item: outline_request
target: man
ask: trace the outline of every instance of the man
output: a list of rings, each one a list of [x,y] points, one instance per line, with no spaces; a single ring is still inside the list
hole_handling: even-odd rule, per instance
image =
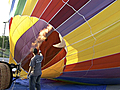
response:
[[[34,56],[31,60],[30,65],[30,66],[28,74],[28,78],[30,74],[29,85],[30,90],[34,90],[36,86],[37,90],[41,90],[40,83],[41,73],[42,75],[41,68],[41,63],[43,59],[43,57],[41,53],[40,54],[39,56],[38,53],[38,52],[36,48],[35,48],[33,52]]]

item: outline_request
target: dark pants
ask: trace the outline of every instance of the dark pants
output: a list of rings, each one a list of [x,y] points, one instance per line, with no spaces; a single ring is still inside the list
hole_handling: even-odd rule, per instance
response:
[[[35,86],[37,90],[41,90],[40,83],[40,81],[41,75],[37,76],[38,77],[30,75],[29,84],[29,89],[31,90],[35,90]]]

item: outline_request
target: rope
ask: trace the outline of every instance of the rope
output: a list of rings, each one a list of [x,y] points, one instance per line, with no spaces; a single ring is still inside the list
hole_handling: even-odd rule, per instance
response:
[[[54,16],[47,22],[49,23],[59,12],[63,9],[66,4],[66,2],[55,14],[56,15],[52,15]],[[66,1],[69,2],[69,1],[70,0]]]
[[[67,46],[68,47],[73,45],[83,40],[87,39],[87,38],[92,36],[94,39],[95,40],[93,46],[92,45],[93,51],[93,53],[91,61],[91,65],[84,76],[87,75],[88,72],[93,65],[93,60],[95,53],[94,46],[97,46],[95,45],[96,41],[96,37],[95,39],[94,35],[102,31],[111,26],[120,21],[120,20],[103,29],[99,31],[94,34],[92,33],[92,29],[90,25],[86,19],[84,15],[83,15],[78,12],[80,9],[78,11],[76,10],[70,5],[68,3],[69,0],[66,2],[64,2],[64,0],[61,1],[64,3],[65,3],[61,9],[49,20],[50,21],[46,23],[49,24],[49,23],[57,14],[65,5],[68,5],[71,9],[72,7],[73,11],[75,11],[74,15],[76,12],[79,16],[83,17],[83,18],[88,25],[89,26],[91,35],[83,39],[73,43]],[[51,0],[45,9],[42,14],[39,18],[41,18],[41,17],[50,4],[51,4],[52,0]],[[35,33],[33,26],[32,28],[35,39],[37,39]],[[72,55],[74,55],[72,54],[70,55],[65,57],[68,57]],[[20,63],[24,60],[23,58]],[[78,52],[78,53],[83,51],[83,50],[81,51]],[[91,48],[90,46],[89,48],[86,49],[88,49]],[[63,22],[61,25],[64,24]],[[50,57],[49,55],[47,58]],[[92,0],[88,1],[90,2]],[[67,18],[66,22],[68,20]],[[71,18],[73,15],[70,17]],[[58,26],[57,29],[59,28]],[[75,54],[77,53],[73,53]],[[30,20],[31,20],[31,19],[30,18]],[[11,55],[12,55],[12,54],[11,53]],[[24,58],[25,58],[25,57],[24,56]],[[13,59],[14,59],[14,58],[13,57]],[[85,48],[84,51],[85,49],[86,50]]]
[[[66,20],[55,29],[57,30],[59,28],[70,19],[76,14],[76,12],[72,15]],[[79,9],[78,9],[77,13],[78,12],[90,2],[92,0],[89,0],[86,4]]]
[[[68,6],[74,10],[72,11],[75,11],[79,16],[83,17],[83,18],[85,21],[85,23],[86,21],[90,29],[90,32],[95,41],[94,42],[93,47],[92,45],[93,51],[93,55],[91,61],[91,65],[87,71],[85,75],[82,76],[82,77],[87,75],[88,72],[93,65],[93,61],[95,53],[94,46],[96,42],[96,37],[95,39],[93,32],[92,34],[92,29],[90,25],[84,16],[85,15],[80,14],[76,9],[75,10],[73,6],[72,8],[72,6],[67,3],[69,2],[64,2],[64,0],[61,1],[64,3]]]
[[[91,34],[95,40],[96,42],[96,39],[92,33],[91,27],[88,22],[82,14],[81,14],[77,11],[70,5],[68,4],[69,0],[66,2],[65,2],[62,0],[63,3],[65,3],[63,7],[50,19],[49,22],[46,23],[49,24],[49,23],[57,14],[65,5],[67,5],[75,11],[75,13],[76,13],[81,16],[83,17],[83,18],[87,23],[90,29]],[[45,9],[42,14],[43,14],[48,7],[52,1],[52,0],[50,2]],[[34,28],[32,27],[33,32],[35,37],[35,39],[37,39],[34,31]],[[93,51],[95,54],[94,48],[94,44],[93,47]],[[94,55],[94,53],[92,58],[93,60]],[[92,68],[93,63],[93,61],[91,66]],[[42,15],[39,17],[40,18]],[[37,43],[38,43],[38,42],[37,41]],[[95,45],[95,42],[94,43]],[[22,60],[21,61],[22,63]]]
[[[42,13],[39,18],[39,20],[44,13],[50,4],[51,4],[52,0],[51,0],[47,6]]]
[[[51,0],[47,6],[42,13],[39,18],[40,19],[43,14],[49,6],[51,4],[52,0]],[[46,23],[49,24],[49,23],[57,14],[60,10]],[[35,39],[37,39],[34,31],[34,28],[32,26],[33,34],[34,32]],[[64,4],[62,8],[65,6]],[[57,30],[55,28],[52,29]],[[37,43],[38,43],[38,42],[37,41]],[[44,58],[45,58],[45,57],[44,56]],[[61,60],[60,59],[60,61],[61,61]],[[53,70],[54,70],[54,69],[53,68]],[[57,72],[58,72],[58,71],[57,70]]]
[[[73,45],[83,40],[87,39],[87,38],[92,36],[94,38],[94,43],[92,47],[93,48],[93,55],[92,54],[91,65],[84,76],[86,76],[88,72],[93,65],[94,54],[95,55],[94,45],[95,46],[96,40],[98,40],[94,37],[95,34],[97,34],[95,33],[95,34],[92,33],[92,29],[89,23],[88,22],[83,14],[83,15],[78,12],[80,9],[78,11],[74,9],[74,7],[68,4],[69,0],[66,2],[64,0],[61,1],[66,4],[63,5],[62,8],[46,23],[49,24],[49,22],[58,14],[59,11],[66,5],[73,9],[73,11],[75,11],[75,13],[74,14],[77,13],[79,16],[81,16],[85,21],[87,23],[90,29],[90,33],[91,33],[91,35],[81,40],[77,41],[77,42],[75,42],[67,46],[68,47]],[[53,1],[51,0],[39,18],[39,20],[43,14],[51,3]],[[35,39],[37,39],[37,37],[36,38],[35,31],[34,31],[34,28],[32,27],[33,32]],[[20,61],[20,66],[21,66],[21,62],[25,59],[23,59]],[[106,28],[111,27],[109,26],[103,29],[104,31]],[[101,30],[96,33],[99,33]],[[12,58],[14,59],[12,55],[12,53],[11,56],[12,56]],[[78,53],[81,52],[80,50]],[[70,56],[74,54],[69,55]],[[47,58],[51,56],[48,56]],[[70,19],[73,15],[71,16]],[[68,57],[67,55],[66,57]],[[90,2],[91,0],[89,1]],[[120,20],[118,21],[119,22]],[[114,25],[115,23],[113,24]],[[56,27],[59,28],[59,27]],[[30,19],[32,21],[32,20]],[[39,43],[37,42],[37,43]],[[24,43],[25,44],[25,43]],[[90,47],[91,48],[91,47]],[[86,49],[85,49],[86,50]],[[83,51],[83,50],[82,50]],[[11,52],[10,52],[11,53]],[[75,53],[74,53],[75,54]],[[24,57],[25,58],[25,57]]]
[[[14,90],[14,87],[16,82],[15,80],[13,86],[11,90]]]
[[[120,22],[120,20],[117,21],[106,27],[102,29],[95,33],[93,34],[95,35],[103,31],[108,28],[109,28],[114,25]],[[92,36],[89,36],[85,38],[76,42],[69,45],[67,47],[71,46],[77,43],[90,37]],[[103,43],[113,39],[118,37],[120,36],[117,36],[115,37],[103,42],[96,45],[95,46],[99,45]],[[83,50],[78,52],[78,53],[86,50],[92,48],[90,47],[88,48],[87,48]],[[73,54],[72,54],[66,57],[68,57],[72,55],[77,54],[75,53]]]
[[[35,34],[34,28],[32,27],[31,27],[35,38],[37,41],[37,38]],[[23,60],[24,60],[26,56],[22,58],[19,63],[20,65],[21,68],[21,64]],[[33,22],[30,18],[29,16],[30,21]],[[27,53],[27,54],[28,55],[30,52]],[[25,45],[25,40],[24,43]],[[27,37],[27,36],[26,35],[26,37]],[[38,41],[37,42],[38,44]]]

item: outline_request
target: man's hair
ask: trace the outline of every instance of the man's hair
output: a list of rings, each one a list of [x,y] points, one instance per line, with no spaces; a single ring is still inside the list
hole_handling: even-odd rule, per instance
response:
[[[37,49],[35,48],[33,52],[35,55],[38,53]]]

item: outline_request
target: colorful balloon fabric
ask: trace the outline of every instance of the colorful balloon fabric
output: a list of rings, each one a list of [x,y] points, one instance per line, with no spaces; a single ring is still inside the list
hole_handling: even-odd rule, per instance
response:
[[[42,78],[49,78],[57,80],[68,81],[72,82],[86,84],[84,83],[91,84],[120,84],[120,71],[119,73],[120,67],[120,0],[12,0],[10,12],[10,18],[9,22],[10,34],[9,32],[10,40],[10,56],[9,63],[17,63],[21,64],[22,69],[23,69],[21,73],[21,77],[25,77],[26,73],[28,70],[30,61],[33,56],[32,49],[36,47],[37,49],[41,51],[44,57],[42,64]]]

